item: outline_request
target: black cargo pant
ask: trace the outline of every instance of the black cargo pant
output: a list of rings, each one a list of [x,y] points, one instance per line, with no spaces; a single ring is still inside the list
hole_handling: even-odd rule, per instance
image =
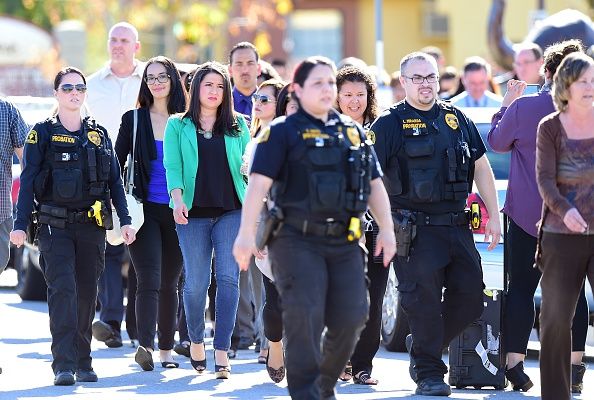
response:
[[[282,302],[282,317],[286,339],[286,363],[288,387],[293,400],[315,400],[333,398],[336,381],[353,351],[356,342],[367,318],[368,306],[364,261],[360,247],[355,243],[347,243],[345,239],[340,240],[323,237],[305,236],[287,225],[268,245],[275,281]],[[327,328],[321,349],[320,342],[323,329]]]
[[[105,253],[105,230],[94,223],[68,223],[66,228],[62,229],[41,225],[38,235],[39,240],[40,262],[47,284],[49,314],[52,343],[51,349],[53,358],[52,367],[55,373],[62,370],[92,369],[91,347],[91,325],[95,312],[98,279],[104,267]]]
[[[410,258],[396,257],[394,265],[397,278],[399,283],[398,288],[401,304],[407,316],[413,339],[412,355],[416,362],[415,368],[419,381],[431,377],[443,377],[448,370],[442,359],[442,352],[452,339],[458,335],[471,323],[481,316],[483,308],[483,279],[479,253],[475,247],[472,234],[467,226],[417,226],[417,235],[410,252]]]
[[[389,269],[383,265],[381,261],[378,262],[373,255],[374,250],[373,243],[373,231],[365,232],[366,240],[366,245],[369,250],[367,266],[367,272],[369,300],[369,316],[351,357],[352,368],[355,375],[362,371],[372,372],[373,366],[372,362],[379,348],[382,317],[382,313],[383,299],[385,294],[389,272]]]

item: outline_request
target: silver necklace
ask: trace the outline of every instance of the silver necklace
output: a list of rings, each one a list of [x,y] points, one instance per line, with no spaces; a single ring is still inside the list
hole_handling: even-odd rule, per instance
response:
[[[213,132],[211,131],[207,131],[200,129],[198,129],[198,133],[202,135],[205,139],[211,139],[213,136]]]

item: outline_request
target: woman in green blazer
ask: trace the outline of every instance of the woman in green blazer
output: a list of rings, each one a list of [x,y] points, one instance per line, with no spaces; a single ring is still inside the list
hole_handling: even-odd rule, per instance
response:
[[[211,275],[210,270],[213,248],[216,258],[215,273],[217,278],[216,319],[217,323],[213,345],[215,352],[215,376],[220,379],[227,379],[230,374],[228,355],[239,297],[239,268],[232,255],[232,245],[239,229],[241,208],[247,184],[240,172],[243,154],[249,139],[249,130],[243,117],[234,112],[230,79],[226,67],[216,62],[207,62],[196,71],[191,85],[189,107],[185,113],[170,117],[165,130],[164,145],[164,165],[166,169],[167,187],[171,198],[170,205],[172,209],[184,262],[185,281],[183,291],[183,298],[191,344],[190,349],[192,367],[200,374],[206,369],[206,357],[204,343],[204,313],[206,297]]]

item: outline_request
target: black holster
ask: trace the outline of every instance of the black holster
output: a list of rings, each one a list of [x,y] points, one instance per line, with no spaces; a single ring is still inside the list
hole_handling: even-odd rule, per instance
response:
[[[416,231],[415,216],[410,210],[400,210],[394,217],[397,256],[402,257],[408,257],[412,243],[416,236]]]
[[[26,235],[26,240],[28,243],[37,245],[37,233],[39,228],[38,213],[37,211],[33,211],[28,226],[27,224]]]
[[[271,238],[275,236],[283,225],[284,216],[282,210],[276,206],[269,210],[265,207],[261,214],[261,219],[256,232],[256,246],[260,251],[267,245]]]

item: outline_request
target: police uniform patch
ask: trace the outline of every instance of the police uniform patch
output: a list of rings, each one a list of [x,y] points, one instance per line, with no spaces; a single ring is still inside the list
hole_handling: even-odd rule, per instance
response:
[[[52,135],[51,140],[52,142],[56,142],[65,143],[74,144],[76,140],[74,137],[66,135]]]
[[[426,133],[427,127],[426,123],[421,120],[422,119],[416,118],[410,118],[402,121],[402,128],[405,134],[409,135],[416,136]]]
[[[268,126],[266,129],[259,134],[256,138],[256,143],[263,143],[267,141],[268,141],[270,134],[270,129]]]
[[[318,129],[306,129],[305,131],[301,133],[302,137],[303,140],[312,139],[317,139],[319,138],[326,139],[330,138],[330,135],[323,133]]]
[[[351,143],[355,146],[359,146],[361,142],[361,139],[358,130],[354,127],[347,127],[346,132],[349,139]]]
[[[376,136],[374,132],[372,130],[368,130],[366,133],[366,135],[367,139],[371,141],[372,144],[375,144],[376,140]]]
[[[88,140],[94,144],[95,146],[99,147],[101,143],[101,137],[98,132],[94,131],[89,131],[87,135],[88,136]]]
[[[25,142],[31,144],[36,144],[38,141],[38,134],[35,130],[31,130],[28,135]]]
[[[455,130],[459,128],[458,120],[455,114],[449,113],[445,115],[445,121],[447,125],[451,128]]]

